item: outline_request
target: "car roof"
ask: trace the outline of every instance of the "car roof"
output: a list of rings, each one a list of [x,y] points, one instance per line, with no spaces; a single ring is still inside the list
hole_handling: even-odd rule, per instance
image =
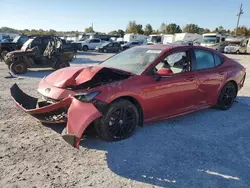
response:
[[[156,44],[152,45],[142,45],[134,47],[135,48],[146,48],[158,50],[162,50],[166,51],[174,49],[188,48],[197,49],[205,50],[213,53],[218,54],[218,52],[209,48],[201,46],[193,46],[187,45],[171,44]]]

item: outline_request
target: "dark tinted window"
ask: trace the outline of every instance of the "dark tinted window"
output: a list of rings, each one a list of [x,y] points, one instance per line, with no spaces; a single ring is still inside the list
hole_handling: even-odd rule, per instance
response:
[[[24,43],[28,40],[28,36],[22,36],[20,39],[21,44],[22,43]]]
[[[133,42],[130,44],[134,45],[138,45],[140,43],[138,42]]]
[[[220,66],[218,65],[222,64],[223,61],[222,58],[221,58],[215,54],[214,53],[214,58],[215,66]]]
[[[204,50],[194,50],[195,57],[196,61],[193,63],[192,64],[192,70],[198,70],[210,68],[214,67],[214,58],[212,53]]]
[[[98,39],[93,39],[89,42],[92,43],[99,43],[101,41]]]
[[[33,42],[32,41],[32,46],[34,46],[42,44],[42,42],[41,38],[35,38]]]
[[[121,45],[118,43],[114,43],[114,47],[119,47]]]

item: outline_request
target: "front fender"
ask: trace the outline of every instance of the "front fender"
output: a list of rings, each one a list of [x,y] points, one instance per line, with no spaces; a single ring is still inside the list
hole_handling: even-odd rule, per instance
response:
[[[92,103],[88,103],[82,102],[74,98],[68,110],[68,115],[67,130],[67,134],[63,136],[64,140],[75,147],[79,150],[79,145],[82,135],[85,130],[93,121],[102,116],[102,115],[96,108]],[[72,139],[69,138],[71,137]],[[71,141],[74,140],[73,142]]]

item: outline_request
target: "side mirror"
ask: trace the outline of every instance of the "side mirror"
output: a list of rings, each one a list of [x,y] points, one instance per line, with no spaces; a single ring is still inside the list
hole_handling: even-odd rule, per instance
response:
[[[157,71],[157,75],[161,77],[170,76],[174,75],[173,74],[172,70],[169,68],[162,68]]]

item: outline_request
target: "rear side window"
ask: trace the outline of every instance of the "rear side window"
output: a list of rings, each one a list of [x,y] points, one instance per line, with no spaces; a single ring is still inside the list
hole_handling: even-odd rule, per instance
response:
[[[218,55],[214,54],[214,58],[215,66],[220,66],[218,65],[222,64],[223,61],[222,58],[221,59]]]
[[[214,58],[212,53],[204,50],[194,50],[194,53],[196,61],[193,63],[192,64],[192,70],[198,70],[210,68],[213,68],[215,64],[214,62]]]

